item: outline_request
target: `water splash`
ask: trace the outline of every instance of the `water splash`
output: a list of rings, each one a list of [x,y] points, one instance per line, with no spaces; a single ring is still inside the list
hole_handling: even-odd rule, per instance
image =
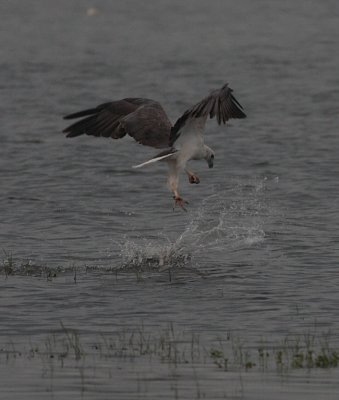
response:
[[[249,182],[237,182],[228,189],[215,188],[213,194],[204,199],[199,209],[191,214],[192,218],[182,232],[173,239],[169,233],[162,232],[157,239],[133,238],[125,237],[121,247],[120,253],[122,260],[122,269],[145,270],[160,270],[173,267],[178,268],[187,267],[194,264],[195,268],[201,262],[209,257],[213,257],[219,252],[229,252],[257,245],[265,240],[264,222],[268,212],[268,207],[265,200],[265,179]]]

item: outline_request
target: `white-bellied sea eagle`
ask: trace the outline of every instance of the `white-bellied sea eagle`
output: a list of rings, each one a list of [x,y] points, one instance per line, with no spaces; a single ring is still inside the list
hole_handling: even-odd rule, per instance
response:
[[[127,134],[134,138],[138,143],[163,150],[151,159],[133,168],[139,168],[160,161],[166,162],[169,168],[168,177],[168,186],[173,193],[174,201],[174,207],[178,205],[185,210],[186,201],[180,196],[178,191],[179,173],[184,170],[188,176],[189,182],[197,185],[200,181],[197,175],[188,169],[186,164],[190,160],[206,160],[209,168],[213,168],[214,156],[214,151],[204,143],[204,131],[207,118],[216,118],[219,125],[233,118],[246,118],[242,107],[232,94],[233,90],[226,84],[219,89],[212,91],[209,95],[192,107],[185,111],[173,126],[162,107],[157,101],[143,98],[127,98],[102,104],[94,108],[66,115],[64,119],[83,118],[63,130],[70,138],[84,134],[96,136],[109,137],[116,139],[122,138]]]

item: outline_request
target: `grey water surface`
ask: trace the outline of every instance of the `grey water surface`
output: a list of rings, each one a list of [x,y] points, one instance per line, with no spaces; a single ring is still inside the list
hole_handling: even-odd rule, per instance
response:
[[[337,368],[292,369],[281,375],[275,368],[225,371],[201,357],[199,363],[168,365],[159,358],[108,358],[89,354],[86,358],[55,360],[37,356],[31,348],[45,348],[51,337],[73,331],[87,344],[97,342],[101,336],[144,330],[148,336],[173,327],[177,333],[198,335],[207,355],[209,344],[231,333],[256,353],[262,341],[273,347],[288,337],[313,333],[318,337],[330,337],[332,347],[339,349],[339,297],[338,293],[339,217],[338,207],[339,9],[338,0],[308,1],[201,1],[128,1],[5,0],[0,3],[0,90],[1,106],[0,151],[0,246],[4,260],[0,286],[0,398],[7,399],[137,399],[245,398],[250,399],[338,399],[339,377]],[[154,149],[142,147],[129,138],[117,141],[94,137],[64,138],[62,115],[125,97],[147,97],[159,100],[173,122],[190,106],[227,81],[248,115],[246,120],[231,120],[226,128],[209,121],[205,140],[216,152],[215,167],[209,170],[203,162],[191,162],[202,183],[191,186],[184,175],[181,180],[181,195],[189,201],[188,213],[172,209],[173,201],[166,185],[166,166],[160,163],[140,170],[130,168],[155,154]]]

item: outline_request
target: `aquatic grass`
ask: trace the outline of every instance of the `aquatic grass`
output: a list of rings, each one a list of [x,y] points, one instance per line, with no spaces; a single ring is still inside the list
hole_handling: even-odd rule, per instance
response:
[[[275,370],[279,373],[290,373],[294,370],[301,369],[326,369],[339,367],[339,351],[330,345],[330,336],[326,334],[317,334],[288,335],[278,344],[268,346],[263,340],[256,346],[251,346],[244,340],[234,333],[227,333],[225,337],[220,337],[215,340],[202,340],[200,335],[193,332],[180,331],[171,323],[156,331],[151,327],[146,327],[142,324],[134,329],[117,331],[113,333],[98,333],[97,337],[88,341],[85,336],[75,329],[71,329],[60,321],[61,330],[52,333],[45,338],[42,345],[38,343],[30,343],[27,350],[18,349],[12,341],[0,349],[0,362],[3,355],[7,361],[22,357],[29,359],[37,358],[47,359],[53,362],[57,359],[62,367],[65,360],[85,361],[89,355],[92,359],[119,360],[130,362],[142,358],[150,363],[157,362],[171,366],[175,369],[182,365],[186,365],[194,369],[196,365],[214,366],[223,372],[256,370],[264,372]]]
[[[268,350],[268,346],[266,342],[262,338],[261,340],[261,345],[257,348],[258,362],[260,369],[264,371],[268,369],[269,364],[270,360],[270,353]]]
[[[6,279],[12,276],[26,276],[44,278],[48,281],[52,281],[53,279],[64,275],[68,275],[72,276],[73,281],[76,285],[81,277],[91,272],[95,272],[103,274],[114,274],[116,279],[120,276],[132,276],[134,275],[137,283],[145,282],[151,273],[159,273],[170,282],[174,281],[176,277],[176,272],[180,272],[191,273],[204,278],[205,275],[192,266],[179,264],[171,265],[160,267],[158,263],[153,264],[150,260],[137,264],[125,264],[121,266],[108,266],[94,265],[90,266],[86,264],[82,266],[73,264],[66,266],[59,266],[49,267],[45,265],[35,264],[31,260],[18,262],[15,262],[12,253],[4,252],[5,256],[0,264],[0,275],[4,275]]]
[[[67,339],[70,348],[73,350],[74,354],[76,360],[79,360],[84,354],[83,348],[80,342],[80,338],[79,333],[75,330],[71,330],[65,327],[65,326],[61,320],[60,324]]]
[[[33,264],[31,260],[25,261],[20,262],[22,263],[15,262],[12,254],[4,250],[3,249],[4,257],[0,266],[0,275],[3,274],[7,278],[10,276],[18,275],[21,276],[44,277],[48,281],[52,280],[52,279],[57,277],[57,274],[67,272],[67,269],[60,267],[55,267],[51,268],[44,265]]]
[[[225,371],[229,370],[228,369],[228,358],[225,356],[223,351],[219,349],[216,349],[212,347],[210,351],[210,356],[212,359],[215,365],[217,365],[217,366]]]
[[[8,276],[13,274],[14,268],[14,263],[12,253],[10,253],[3,249],[4,258],[2,262],[2,266],[0,267],[0,271],[2,270],[7,280]]]
[[[3,249],[4,256],[0,268],[0,275],[4,275],[7,280],[11,276],[26,276],[46,279],[48,282],[52,281],[56,278],[63,276],[70,277],[76,285],[87,273],[93,273],[114,275],[117,281],[119,276],[129,279],[134,276],[137,283],[142,283],[149,279],[150,276],[166,280],[171,283],[175,282],[183,276],[192,275],[202,278],[206,278],[206,274],[198,270],[195,266],[191,265],[190,257],[186,255],[169,253],[168,257],[166,262],[159,262],[158,258],[145,253],[122,264],[117,266],[89,265],[88,264],[80,265],[73,263],[66,266],[55,266],[51,267],[44,265],[37,264],[29,260],[14,261],[12,254]]]
[[[308,333],[301,335],[288,336],[284,339],[282,344],[274,349],[276,367],[281,370],[298,369],[327,368],[334,368],[338,366],[339,362],[339,358],[338,351],[330,346],[330,333],[318,335]]]

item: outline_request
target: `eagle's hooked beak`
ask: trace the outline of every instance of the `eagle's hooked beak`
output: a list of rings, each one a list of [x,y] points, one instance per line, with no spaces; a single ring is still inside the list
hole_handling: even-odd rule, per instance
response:
[[[208,166],[209,168],[213,168],[214,162],[214,156],[213,154],[208,158],[207,163],[208,161]]]

